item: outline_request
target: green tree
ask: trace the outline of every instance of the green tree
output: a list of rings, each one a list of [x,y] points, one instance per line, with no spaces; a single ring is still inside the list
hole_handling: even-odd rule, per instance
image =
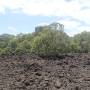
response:
[[[85,31],[81,33],[74,36],[74,42],[77,43],[80,48],[80,52],[85,52],[83,53],[88,52],[90,51],[89,47],[90,49],[90,32],[87,32]]]
[[[32,46],[31,50],[33,53],[45,55],[56,55],[60,53],[64,53],[65,51],[65,54],[68,50],[67,47],[68,49],[69,41],[69,36],[62,30],[57,29],[55,25],[55,28],[53,29],[52,30],[51,25],[47,25],[49,26],[43,26],[41,30],[39,31],[38,32],[36,36],[32,39]]]

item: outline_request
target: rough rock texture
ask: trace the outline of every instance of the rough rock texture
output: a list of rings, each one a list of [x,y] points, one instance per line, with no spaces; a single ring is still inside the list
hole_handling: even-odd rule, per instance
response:
[[[46,57],[48,58],[42,57],[44,58],[33,56],[28,55],[14,56],[6,56],[0,57],[0,90],[90,90],[90,54],[72,54],[70,55],[66,55],[58,57]]]

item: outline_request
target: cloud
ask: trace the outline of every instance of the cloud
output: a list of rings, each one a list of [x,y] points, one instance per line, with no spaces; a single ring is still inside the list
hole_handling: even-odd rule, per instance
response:
[[[40,26],[49,25],[51,23],[46,22],[48,23],[44,22],[41,22],[43,23],[36,24],[35,27]]]
[[[66,29],[70,31],[70,30],[75,33],[76,33],[76,31],[73,31],[74,29],[78,31],[77,32],[78,32],[82,31],[79,29],[85,29],[85,27],[87,31],[87,29],[90,30],[90,24],[89,26],[90,22],[90,0],[0,0],[0,13],[5,13],[5,9],[10,9],[13,13],[17,13],[21,12],[27,15],[33,15],[38,16],[36,15],[45,16],[56,16],[62,18],[63,18],[60,23],[63,23],[64,24]],[[70,18],[68,20],[62,17],[68,17]],[[71,17],[72,20],[70,20]],[[58,21],[60,21],[59,19]]]
[[[77,19],[69,18],[68,19],[64,19],[59,21],[58,22],[63,24],[65,29],[65,33],[66,31],[68,35],[72,36],[78,33],[80,33],[84,31],[90,31],[90,25],[85,23],[84,21],[81,21]]]
[[[58,15],[61,13],[59,12],[64,13],[68,13],[76,11],[80,8],[79,2],[78,4],[77,0],[73,0],[73,1],[69,3],[64,0],[42,0],[44,1],[38,0],[0,0],[0,6],[5,7],[3,8],[8,8],[12,10],[22,8],[22,12],[27,13],[25,14],[39,15],[37,14],[46,15]]]
[[[2,7],[0,7],[0,14],[5,14],[5,9]]]
[[[87,6],[85,7],[89,7],[90,3],[90,1],[88,0],[41,0],[43,1],[39,0],[0,0],[0,6],[4,8],[7,8],[12,10],[16,10],[21,9],[22,12],[29,15],[42,15],[46,16],[44,15],[49,16],[49,15],[56,16],[67,16],[65,15],[70,16],[75,15],[79,13],[81,8]]]
[[[18,32],[18,31],[15,27],[9,26],[8,27],[8,32],[10,32],[12,34],[17,34]]]

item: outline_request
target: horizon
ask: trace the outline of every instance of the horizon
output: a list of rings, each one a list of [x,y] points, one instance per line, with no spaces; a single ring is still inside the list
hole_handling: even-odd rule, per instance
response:
[[[25,34],[34,32],[35,31],[35,27],[41,25],[46,25],[55,22],[59,22],[59,23],[64,25],[64,31],[70,36],[74,36],[76,34],[80,33],[84,31],[90,31],[90,0],[42,0],[44,1],[36,0],[0,0],[0,35],[3,34],[9,34],[16,35],[21,33]]]
[[[16,36],[20,34],[24,35],[31,34],[34,32],[35,32],[35,28],[34,29],[32,32],[23,33],[21,32],[16,34],[10,33],[4,33],[0,34],[0,36],[3,35],[11,35]],[[81,32],[77,33],[73,35],[69,35],[67,32],[66,33],[64,29],[63,31],[70,37],[74,37],[74,36],[82,33],[83,32],[88,32],[89,34],[90,31],[85,31],[85,30]],[[36,27],[41,26],[46,26],[46,24],[42,25],[40,25],[36,26]],[[51,23],[47,25],[53,24]]]

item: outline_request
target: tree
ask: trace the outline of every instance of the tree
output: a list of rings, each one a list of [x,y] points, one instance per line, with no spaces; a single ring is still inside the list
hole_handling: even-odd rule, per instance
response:
[[[7,34],[3,34],[1,35],[0,36],[0,48],[5,48],[10,40],[14,38],[14,36],[12,35]]]
[[[40,55],[57,55],[61,53],[86,53],[90,52],[90,32],[87,32],[85,31],[72,37],[69,37],[64,31],[64,25],[63,25],[59,23],[51,23],[50,25],[40,26],[39,26],[35,28],[35,32],[27,34],[22,34],[22,33],[17,35],[17,36],[6,34],[4,34],[0,35],[0,54],[21,54],[28,53]]]
[[[74,42],[77,43],[80,48],[80,52],[85,52],[83,53],[88,52],[90,51],[89,47],[90,49],[90,32],[87,32],[85,31],[81,33],[74,36]]]
[[[18,54],[30,53],[31,51],[31,43],[26,40],[24,40],[24,41],[18,44],[16,50],[15,48],[15,53]]]
[[[37,32],[36,31],[37,35],[32,39],[32,46],[31,51],[34,53],[38,54],[39,56],[39,54],[46,55],[58,55],[56,54],[67,52],[67,48],[69,44],[69,37],[66,33],[65,34],[63,30],[57,30],[56,25],[54,29],[51,28],[51,25],[46,26],[48,27],[44,26],[43,26],[41,30],[39,32],[39,28]],[[53,25],[52,26],[53,28]]]

